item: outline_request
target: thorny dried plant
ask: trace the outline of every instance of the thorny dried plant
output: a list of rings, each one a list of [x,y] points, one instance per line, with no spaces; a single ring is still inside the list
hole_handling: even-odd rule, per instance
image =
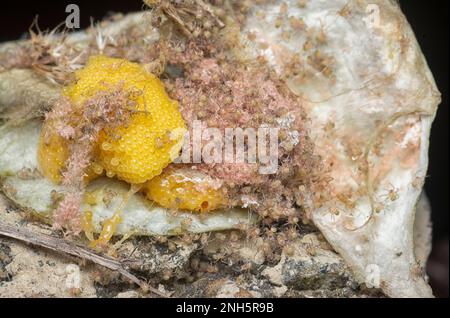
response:
[[[30,68],[40,75],[44,77],[52,83],[57,84],[65,84],[73,80],[73,72],[83,66],[86,52],[80,51],[73,46],[67,43],[68,32],[59,26],[50,31],[41,31],[36,18],[29,29],[29,40],[19,44],[15,47],[2,53],[0,65],[0,69],[10,69],[15,67],[22,68]]]

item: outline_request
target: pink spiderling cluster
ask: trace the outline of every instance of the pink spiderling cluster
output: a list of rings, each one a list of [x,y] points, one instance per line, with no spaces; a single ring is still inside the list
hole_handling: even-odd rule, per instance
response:
[[[69,229],[70,233],[77,234],[81,231],[80,206],[81,204],[82,194],[78,192],[68,192],[58,206],[53,215],[53,227],[58,230],[63,229]]]
[[[192,123],[196,120],[200,120],[207,126],[221,129],[222,131],[226,128],[255,128],[263,124],[271,126],[280,126],[272,120],[290,113],[294,121],[289,129],[303,129],[301,111],[298,101],[291,96],[283,93],[265,70],[249,69],[214,57],[204,58],[203,54],[189,47],[184,53],[184,57],[175,58],[187,71],[185,76],[174,80],[174,97],[180,101],[180,109],[187,122],[192,134]],[[198,164],[197,168],[207,173],[211,176],[229,183],[241,184],[248,183],[259,184],[264,179],[259,175],[257,164],[244,163],[236,164],[220,163],[222,164]]]

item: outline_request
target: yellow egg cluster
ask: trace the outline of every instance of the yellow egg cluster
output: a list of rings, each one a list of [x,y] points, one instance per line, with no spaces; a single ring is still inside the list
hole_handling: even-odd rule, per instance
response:
[[[134,112],[126,126],[118,129],[112,133],[103,132],[99,141],[99,162],[105,169],[108,176],[115,176],[129,183],[142,183],[160,174],[165,167],[176,158],[181,148],[186,127],[176,101],[171,100],[168,96],[161,81],[155,76],[149,73],[142,66],[122,59],[118,59],[101,56],[90,57],[86,67],[77,72],[77,83],[65,89],[65,94],[76,103],[80,103],[93,96],[99,91],[109,89],[118,85],[123,85],[124,90],[135,92],[133,107]]]
[[[107,92],[119,86],[125,91],[132,92],[133,99],[129,105],[124,105],[132,115],[123,127],[119,127],[113,131],[102,131],[96,145],[98,150],[96,161],[99,163],[92,169],[98,173],[104,168],[108,177],[116,177],[129,183],[134,184],[143,183],[157,175],[177,156],[181,148],[186,127],[176,101],[171,100],[168,96],[161,81],[138,64],[121,59],[111,58],[104,56],[92,56],[86,66],[76,73],[77,82],[63,89],[63,93],[76,105],[80,105],[100,92]],[[49,134],[44,125],[38,154],[41,167],[45,175],[55,182],[59,182],[61,178],[61,171],[67,159],[68,153],[64,140],[56,135]]]
[[[154,178],[145,184],[144,190],[148,198],[153,201],[166,208],[186,210],[201,212],[205,212],[217,209],[226,205],[226,196],[223,189],[219,188],[212,183],[208,176],[197,173],[193,175],[185,170],[179,169],[168,168],[160,175]]]
[[[57,133],[53,123],[48,121],[44,123],[40,135],[38,149],[38,161],[40,170],[44,176],[58,185],[62,180],[62,173],[66,167],[66,164],[69,157],[69,149],[66,140],[59,135]],[[84,182],[87,183],[102,174],[102,168],[99,169],[97,164],[94,163],[90,166],[89,166],[84,177]]]
[[[41,172],[46,177],[55,183],[60,183],[62,178],[61,174],[64,168],[69,155],[68,148],[64,139],[57,134],[51,122],[46,122],[42,128],[39,140],[38,151],[38,160]]]

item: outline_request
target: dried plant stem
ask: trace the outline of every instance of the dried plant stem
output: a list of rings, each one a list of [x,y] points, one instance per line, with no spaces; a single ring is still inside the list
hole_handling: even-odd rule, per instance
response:
[[[220,28],[222,28],[225,26],[223,22],[219,19],[209,5],[207,4],[202,0],[196,0],[196,2],[201,8],[207,12],[213,17]]]
[[[74,244],[66,240],[43,234],[34,232],[26,229],[10,225],[0,222],[0,236],[3,236],[46,248],[54,251],[60,253],[68,254],[74,256],[84,259],[119,273],[142,288],[148,290],[157,295],[163,297],[168,297],[168,296],[156,289],[149,286],[144,282],[126,270],[120,262],[111,258],[99,255],[88,249]]]

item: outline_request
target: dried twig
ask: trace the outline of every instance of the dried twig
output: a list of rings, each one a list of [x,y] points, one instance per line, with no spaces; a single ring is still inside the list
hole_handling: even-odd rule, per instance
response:
[[[210,6],[201,0],[196,0],[196,2],[200,7],[211,15],[219,27],[222,28],[225,26],[223,22],[218,18]]]
[[[126,270],[120,262],[111,258],[99,255],[90,250],[63,239],[58,238],[40,233],[37,233],[26,229],[13,226],[0,222],[0,236],[3,236],[16,239],[28,243],[46,248],[60,253],[64,253],[84,259],[119,273],[145,290],[146,289],[162,297],[168,297],[168,296],[156,289],[149,286],[144,282]]]

